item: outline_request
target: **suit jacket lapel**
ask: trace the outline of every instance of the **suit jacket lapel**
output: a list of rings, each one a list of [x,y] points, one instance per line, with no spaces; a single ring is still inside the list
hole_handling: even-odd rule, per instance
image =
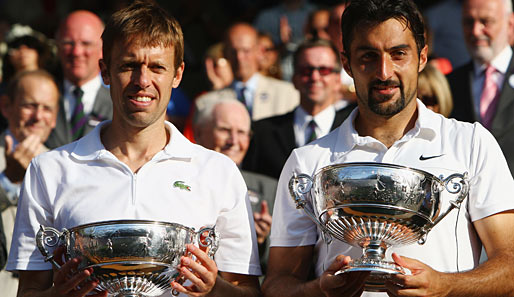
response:
[[[338,110],[335,115],[334,121],[330,129],[330,131],[332,131],[341,125],[342,121],[343,123],[344,121],[357,105],[355,103],[351,103],[342,109]]]
[[[472,93],[472,86],[474,67],[471,61],[462,67],[457,69],[448,76],[448,80],[452,91],[454,106],[450,117],[452,117],[462,121],[473,122],[478,120],[475,113],[474,107],[475,105]]]
[[[259,74],[255,74],[258,75],[257,84],[253,99],[252,106],[252,118],[262,118],[262,114],[267,112],[263,108],[262,102],[263,98],[266,98],[270,95],[265,92],[266,88],[267,90],[267,81]]]
[[[277,141],[288,155],[292,149],[296,148],[296,144],[294,132],[294,112],[290,112],[285,114],[283,123],[277,127],[278,128],[274,131]]]
[[[474,68],[473,63],[469,63],[469,70],[465,73],[467,73],[467,76],[465,88],[463,88],[463,92],[465,92],[465,97],[463,97],[469,99],[468,100],[465,104],[465,108],[470,116],[471,120],[471,122],[474,122],[479,120],[476,114],[474,106],[475,106],[473,94],[473,89],[472,85],[474,74]]]
[[[48,139],[45,143],[48,147],[52,148],[68,143],[72,141],[71,136],[71,129],[69,121],[67,121],[66,116],[66,111],[64,107],[64,95],[61,95],[59,102],[59,109],[56,120],[56,127],[52,130],[51,134]]]
[[[107,114],[106,114],[109,109],[106,107],[111,104],[110,97],[110,90],[103,86],[101,86],[97,93],[90,116],[90,118],[93,118],[99,121],[102,121],[107,119],[111,117]]]

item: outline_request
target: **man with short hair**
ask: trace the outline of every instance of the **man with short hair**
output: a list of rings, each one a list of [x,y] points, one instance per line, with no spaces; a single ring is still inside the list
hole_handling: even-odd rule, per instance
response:
[[[102,57],[102,43],[101,36],[104,26],[99,17],[90,11],[78,10],[68,15],[60,25],[56,34],[57,50],[63,73],[63,79],[60,83],[62,94],[57,124],[54,130],[46,143],[51,149],[76,140],[86,134],[102,121],[112,117],[112,103],[110,99],[109,91],[103,84],[100,74],[99,61]]]
[[[203,249],[191,244],[186,245],[188,256],[181,257],[178,271],[186,282],[171,281],[171,288],[185,296],[259,296],[259,285],[257,277],[260,273],[254,227],[248,203],[246,186],[235,164],[225,156],[191,143],[171,124],[165,121],[166,109],[173,89],[179,85],[184,71],[182,31],[177,21],[152,1],[137,1],[112,15],[103,33],[103,58],[100,63],[103,80],[109,85],[113,106],[113,120],[100,123],[94,130],[77,141],[36,157],[29,167],[20,198],[14,238],[7,269],[20,271],[19,296],[103,296],[108,295],[105,291],[92,294],[99,281],[90,278],[91,269],[76,271],[80,261],[76,258],[71,259],[54,271],[37,249],[34,237],[39,225],[49,226],[59,230],[96,222],[116,220],[146,220],[176,223],[198,230],[204,226],[215,226],[220,235],[219,246],[213,261]],[[172,186],[178,182],[188,187]]]
[[[258,62],[260,55],[262,55],[261,49],[258,44],[258,33],[250,24],[244,23],[237,23],[228,29],[225,42],[225,56],[229,60],[234,76],[234,80],[228,88],[209,92],[197,98],[196,103],[196,108],[201,109],[203,104],[213,98],[230,98],[234,97],[246,105],[253,121],[288,112],[298,105],[298,93],[290,83],[261,75],[258,70]]]
[[[1,101],[1,110],[8,123],[8,128],[0,136],[0,209],[7,245],[7,252],[11,244],[15,220],[17,203],[22,181],[31,159],[43,152],[48,150],[43,144],[55,125],[58,109],[59,92],[53,77],[43,69],[23,72],[15,76],[8,86],[6,100]],[[0,274],[0,284],[3,296],[12,297],[16,296],[18,284],[18,279],[13,273],[2,270]]]
[[[454,107],[450,117],[463,121],[472,122],[478,121],[490,131],[498,142],[504,153],[510,168],[511,174],[514,173],[514,135],[511,128],[514,124],[514,119],[512,115],[514,111],[514,65],[513,52],[508,40],[510,32],[514,32],[514,18],[511,0],[464,0],[462,4],[462,25],[467,48],[471,55],[472,61],[456,69],[447,76],[451,89],[454,102]]]
[[[417,79],[427,62],[427,48],[425,44],[423,17],[412,0],[353,0],[342,16],[343,47],[343,66],[354,79],[358,98],[358,106],[334,132],[292,152],[281,174],[275,203],[267,277],[263,285],[264,296],[448,296],[507,296],[513,294],[514,265],[506,265],[514,260],[512,249],[514,242],[514,201],[507,196],[514,191],[514,182],[500,148],[490,133],[479,124],[471,124],[448,119],[427,109],[417,97]],[[317,225],[303,211],[298,209],[290,194],[288,183],[294,173],[313,175],[326,166],[352,162],[373,162],[394,164],[422,170],[438,177],[467,172],[469,180],[469,194],[459,211],[450,212],[430,231],[424,245],[412,244],[394,248],[393,259],[395,264],[409,270],[410,274],[391,274],[381,289],[388,292],[362,292],[369,272],[336,273],[351,263],[351,258],[359,258],[363,251],[338,239],[325,246]],[[446,193],[438,197],[441,205],[448,206],[455,197]],[[479,266],[482,244],[490,258]],[[308,274],[314,261],[316,279],[308,280]],[[353,211],[357,220],[366,220],[356,207]]]
[[[278,179],[284,164],[293,149],[304,145],[315,139],[326,135],[341,124],[355,106],[354,103],[338,111],[332,106],[341,87],[339,76],[341,64],[338,52],[335,46],[329,41],[321,39],[307,41],[300,45],[293,58],[294,69],[293,82],[300,95],[300,104],[292,112],[258,121],[252,127],[254,134],[246,157],[243,163],[243,169],[267,175]]]

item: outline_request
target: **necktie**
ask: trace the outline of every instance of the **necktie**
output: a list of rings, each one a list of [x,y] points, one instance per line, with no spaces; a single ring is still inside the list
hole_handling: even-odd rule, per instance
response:
[[[493,66],[488,66],[485,71],[485,79],[481,97],[480,100],[480,115],[482,123],[485,127],[489,129],[496,111],[497,101],[499,90],[498,86],[494,80],[493,76],[496,70]]]
[[[238,100],[244,104],[247,108],[248,111],[251,117],[252,114],[252,110],[250,104],[247,99],[245,93],[247,89],[244,85],[240,88],[240,90],[238,96]]]
[[[72,114],[71,121],[71,128],[72,140],[76,140],[82,136],[83,136],[85,126],[86,122],[86,117],[84,113],[84,108],[83,104],[82,99],[84,93],[78,86],[73,90],[73,94],[76,100],[75,107]]]
[[[242,86],[239,90],[238,98],[242,103],[246,105],[246,101],[245,94],[246,87],[244,86]]]
[[[306,144],[307,143],[313,142],[312,141],[317,139],[316,128],[316,122],[313,120],[311,120],[308,125],[310,133],[309,139],[308,137]]]

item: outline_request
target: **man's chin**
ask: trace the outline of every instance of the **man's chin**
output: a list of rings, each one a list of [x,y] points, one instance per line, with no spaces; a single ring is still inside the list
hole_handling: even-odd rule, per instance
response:
[[[231,159],[237,164],[237,163],[242,161],[241,153],[239,152],[230,151],[222,150],[221,153],[225,155]]]
[[[50,132],[46,132],[44,128],[31,128],[24,131],[23,132],[23,136],[26,138],[31,135],[36,135],[40,137],[43,141],[44,142],[48,136]],[[44,137],[45,136],[47,137]]]
[[[478,48],[474,48],[471,52],[471,54],[475,60],[481,61],[483,63],[487,63],[491,61],[494,57],[494,55],[493,50],[489,47],[476,47]]]
[[[384,116],[392,116],[398,113],[404,109],[406,104],[404,100],[400,97],[395,99],[392,95],[390,98],[381,98],[370,102],[369,107],[373,112],[379,115]]]

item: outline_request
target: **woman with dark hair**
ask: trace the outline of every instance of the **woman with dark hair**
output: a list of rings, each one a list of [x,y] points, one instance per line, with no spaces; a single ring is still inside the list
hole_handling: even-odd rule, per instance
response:
[[[30,35],[24,35],[15,38],[8,42],[7,54],[4,56],[2,66],[2,82],[5,84],[16,74],[23,71],[31,70],[44,69],[48,67],[50,52],[46,43],[37,37]]]

